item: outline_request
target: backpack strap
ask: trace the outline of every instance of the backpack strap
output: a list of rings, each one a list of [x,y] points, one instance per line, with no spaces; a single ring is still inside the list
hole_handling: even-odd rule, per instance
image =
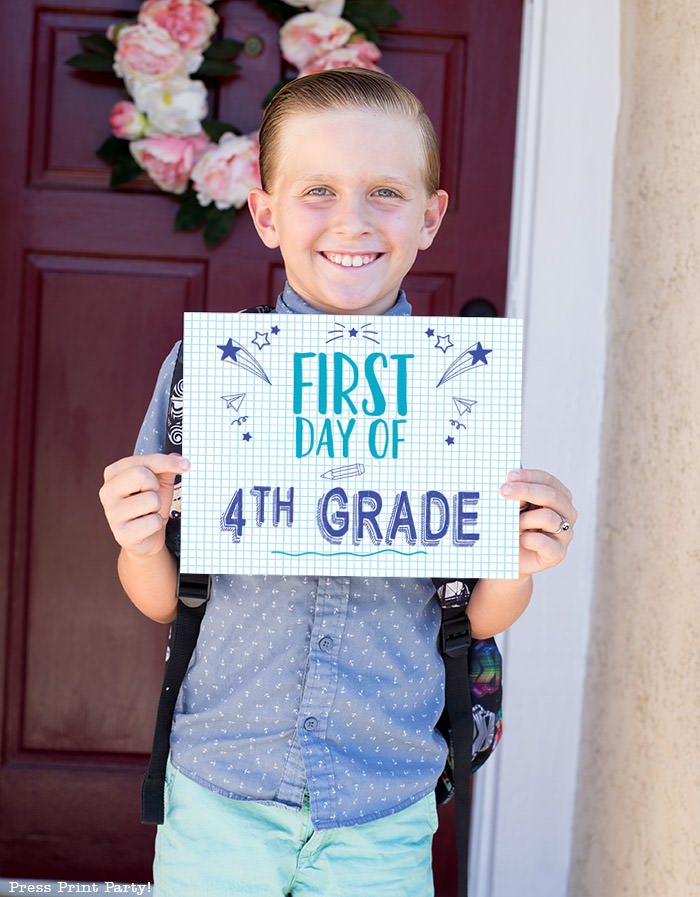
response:
[[[454,791],[456,803],[456,838],[458,869],[458,897],[468,897],[468,863],[471,805],[471,783],[473,724],[469,666],[469,653],[471,642],[471,629],[466,608],[475,580],[457,581],[434,579],[437,597],[441,604],[442,618],[440,633],[440,648],[445,665],[445,708],[448,715],[453,755],[453,765]]]
[[[164,820],[165,773],[170,746],[170,735],[176,702],[194,650],[210,592],[211,576],[204,574],[188,574],[179,572],[177,587],[177,615],[170,628],[164,676],[159,699],[150,760],[142,785],[142,823],[162,824]],[[181,453],[182,431],[183,367],[183,348],[181,343],[171,380],[164,451]],[[179,559],[180,543],[180,513],[172,510],[166,526],[166,544],[175,557]],[[274,310],[271,306],[261,305],[244,310],[250,313],[268,313]],[[180,481],[179,476],[176,480],[176,491]]]
[[[158,705],[151,757],[142,785],[142,823],[161,824],[164,820],[164,804],[165,774],[170,745],[170,734],[175,704],[196,643],[209,596],[210,580],[209,575],[193,574],[181,574],[178,578],[178,593],[177,616],[171,627],[164,677]]]

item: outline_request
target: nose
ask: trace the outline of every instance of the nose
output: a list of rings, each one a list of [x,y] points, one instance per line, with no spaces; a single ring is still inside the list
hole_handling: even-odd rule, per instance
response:
[[[338,197],[334,207],[333,229],[338,234],[353,237],[365,235],[372,231],[372,227],[370,210],[363,194],[349,193]]]

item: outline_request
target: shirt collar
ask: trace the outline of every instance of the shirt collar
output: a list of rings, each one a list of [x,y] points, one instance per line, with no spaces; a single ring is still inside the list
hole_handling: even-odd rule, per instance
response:
[[[319,314],[318,310],[309,305],[306,301],[293,290],[288,283],[285,283],[284,291],[278,296],[276,308],[277,313],[302,314]],[[388,310],[384,314],[387,316],[410,316],[412,312],[412,308],[406,297],[404,290],[399,290],[396,303]]]

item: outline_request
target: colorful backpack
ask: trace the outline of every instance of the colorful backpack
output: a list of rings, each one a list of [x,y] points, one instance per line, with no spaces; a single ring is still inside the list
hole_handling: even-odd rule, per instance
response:
[[[475,580],[447,580],[433,579],[442,611],[440,646],[446,669],[445,708],[437,726],[446,739],[449,750],[445,768],[436,785],[436,800],[438,807],[456,795],[456,832],[458,863],[459,897],[467,897],[471,774],[483,765],[498,744],[502,733],[502,659],[494,639],[472,639],[466,608]],[[178,578],[177,616],[171,626],[162,688],[158,706],[152,751],[142,790],[142,823],[161,824],[164,818],[165,771],[174,709],[197,639],[210,591],[210,575],[181,573]],[[181,452],[183,385],[181,345],[172,378],[166,433],[166,452]],[[179,502],[175,499],[166,530],[166,545],[179,558],[180,528]],[[270,306],[259,306],[245,311],[263,313],[274,311]]]

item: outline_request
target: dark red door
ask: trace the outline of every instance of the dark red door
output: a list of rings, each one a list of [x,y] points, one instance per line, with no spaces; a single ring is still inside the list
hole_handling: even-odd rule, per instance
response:
[[[272,298],[283,279],[278,257],[261,246],[244,211],[226,244],[207,252],[200,235],[173,233],[174,202],[143,183],[119,194],[107,188],[108,172],[93,152],[107,134],[107,114],[120,92],[117,83],[66,68],[63,61],[77,51],[77,35],[100,30],[138,10],[138,1],[82,0],[78,5],[56,0],[5,0],[2,15],[6,39],[0,59],[0,88],[6,113],[1,163],[3,300],[0,322],[1,398],[6,421],[0,459],[4,513],[0,525],[0,696],[3,723],[0,745],[0,876],[123,881],[149,881],[153,830],[139,823],[139,787],[148,751],[163,659],[165,632],[139,615],[121,593],[114,571],[116,552],[96,497],[105,464],[130,452],[160,361],[180,332],[183,310],[233,310]],[[406,284],[418,313],[459,313],[468,298],[484,296],[504,310],[521,8],[521,0],[395,0],[403,20],[384,35],[382,65],[421,96],[439,132],[451,207],[436,246],[421,257]],[[265,52],[244,61],[242,73],[209,94],[214,114],[250,132],[259,124],[261,98],[280,76],[276,23],[251,0],[227,0],[216,5],[226,37],[262,36]],[[453,894],[452,824],[448,810],[435,848],[437,892],[442,897]]]

